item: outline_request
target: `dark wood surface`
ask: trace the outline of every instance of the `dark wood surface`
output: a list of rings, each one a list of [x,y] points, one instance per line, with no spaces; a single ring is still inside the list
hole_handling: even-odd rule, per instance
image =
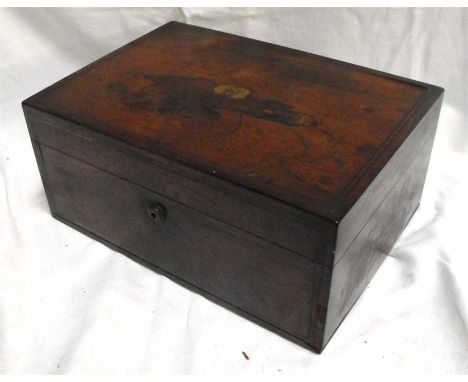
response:
[[[121,248],[125,248],[137,256],[205,291],[209,291],[217,297],[299,338],[309,338],[310,326],[315,324],[314,317],[322,266],[290,252],[195,211],[165,197],[60,153],[43,145],[41,148],[47,173],[47,180],[51,190],[55,214],[103,238]],[[161,221],[153,216],[154,207],[160,205],[167,211]]]
[[[156,154],[274,197],[333,221],[341,220],[414,127],[407,119],[421,117],[418,108],[434,101],[430,91],[439,90],[429,85],[382,74],[330,59],[249,39],[174,22],[166,25],[102,59],[27,100],[27,104],[73,121]]]
[[[419,203],[442,99],[442,89],[429,85],[295,50],[178,23],[169,23],[77,72],[23,102],[23,108],[52,214],[59,220],[263,326],[306,347],[321,351],[383,261]]]
[[[420,137],[420,132],[424,132],[424,138],[416,144],[411,140],[406,141],[392,161],[398,162],[398,167],[394,168],[391,163],[389,167],[399,175],[396,182],[373,213],[346,252],[335,265],[333,272],[328,305],[327,322],[324,337],[324,347],[366,287],[392,248],[418,206],[420,201],[434,140],[442,100],[442,96],[433,106],[415,129],[415,136]],[[371,206],[370,195],[364,195],[365,201]],[[373,195],[379,196],[382,192],[377,192]]]
[[[409,165],[415,161],[429,139],[433,138],[436,130],[439,112],[441,107],[442,97],[436,91],[432,93],[435,102],[425,105],[424,114],[422,118],[413,122],[415,126],[409,136],[388,160],[386,164],[342,220],[340,222],[338,229],[337,239],[333,263],[335,264],[341,259],[355,239],[388,194],[395,186],[398,181],[406,175]]]
[[[145,156],[129,147],[119,146],[118,142],[93,135],[93,132],[68,121],[30,109],[29,113],[33,116],[36,139],[46,145],[84,162],[162,194],[202,213],[281,246],[303,256],[327,265],[333,265],[333,252],[337,226],[305,211],[293,208],[279,201],[270,199],[213,177],[202,176],[177,164],[152,155]]]

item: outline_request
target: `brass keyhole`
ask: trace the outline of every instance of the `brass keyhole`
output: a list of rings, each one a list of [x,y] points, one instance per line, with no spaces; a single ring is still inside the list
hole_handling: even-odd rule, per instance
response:
[[[148,208],[148,214],[152,221],[156,223],[161,223],[166,220],[167,214],[166,209],[160,204],[159,203],[155,203]]]

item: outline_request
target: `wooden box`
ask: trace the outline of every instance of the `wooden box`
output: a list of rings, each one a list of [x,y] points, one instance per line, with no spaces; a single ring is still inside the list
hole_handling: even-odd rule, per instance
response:
[[[24,101],[23,108],[52,216],[93,238],[251,320],[310,349],[321,351],[364,289],[419,205],[443,94],[441,88],[335,60],[237,36],[174,22],[170,22],[78,71]]]

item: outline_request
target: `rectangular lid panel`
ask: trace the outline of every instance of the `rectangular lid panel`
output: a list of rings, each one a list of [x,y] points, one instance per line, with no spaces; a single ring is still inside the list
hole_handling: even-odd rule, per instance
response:
[[[341,219],[372,180],[357,182],[370,167],[376,174],[396,148],[413,129],[403,123],[424,97],[426,86],[322,57],[245,38],[172,22],[114,52],[30,98],[26,103],[32,106],[70,120],[153,153],[278,199],[333,221]],[[397,138],[397,145],[387,145]]]

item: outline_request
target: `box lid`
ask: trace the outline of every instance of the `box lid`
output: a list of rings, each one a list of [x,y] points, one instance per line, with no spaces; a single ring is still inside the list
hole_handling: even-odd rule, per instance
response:
[[[441,89],[428,85],[315,55],[254,40],[175,22],[170,22],[93,63],[26,100],[25,104],[80,124],[96,131],[158,155],[280,200],[334,222],[341,220],[410,133]]]

